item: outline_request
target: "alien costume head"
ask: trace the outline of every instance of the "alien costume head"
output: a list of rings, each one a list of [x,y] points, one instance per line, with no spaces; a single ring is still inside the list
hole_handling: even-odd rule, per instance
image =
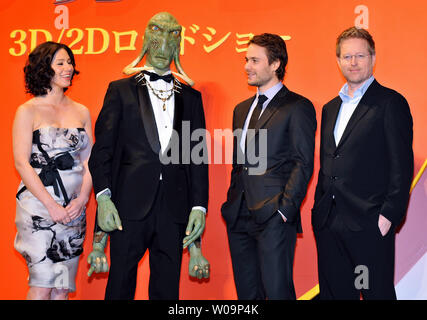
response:
[[[138,57],[130,64],[123,69],[123,72],[128,75],[145,70],[154,69],[157,73],[162,74],[169,70],[173,59],[179,73],[173,73],[182,79],[192,86],[194,83],[184,72],[179,59],[182,27],[175,18],[170,13],[162,12],[153,16],[149,21],[145,30],[143,47]],[[146,54],[146,67],[136,67],[136,66]]]

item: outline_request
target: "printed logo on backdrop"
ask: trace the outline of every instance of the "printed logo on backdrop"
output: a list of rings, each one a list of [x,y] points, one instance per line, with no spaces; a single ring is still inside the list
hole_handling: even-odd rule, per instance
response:
[[[65,43],[69,46],[75,55],[85,54],[88,55],[99,55],[111,50],[118,54],[123,51],[135,51],[142,46],[143,34],[139,34],[137,30],[108,30],[105,28],[97,27],[80,28],[72,24],[72,17],[66,4],[75,1],[55,1],[54,17],[54,30],[47,29],[33,28],[26,30],[18,29],[11,31],[10,37],[13,41],[13,45],[8,49],[11,56],[21,56],[30,52],[39,44],[45,41],[53,41]],[[201,49],[204,53],[209,54],[217,50],[226,43],[233,42],[235,53],[241,53],[247,50],[246,46],[248,42],[254,35],[250,30],[243,32],[231,31],[223,32],[219,32],[216,26],[195,24],[194,22],[182,27],[181,36],[180,54],[184,55],[186,50],[189,46]],[[278,32],[285,41],[292,39],[291,36]],[[121,2],[119,1],[95,1],[98,2]]]
[[[29,53],[39,44],[45,41],[53,41],[65,43],[70,47],[75,55],[100,55],[110,50],[118,54],[123,51],[135,51],[142,46],[143,34],[139,34],[137,30],[110,30],[100,27],[94,27],[80,28],[72,24],[69,9],[65,4],[79,1],[77,0],[54,1],[55,7],[54,11],[55,17],[53,22],[54,30],[34,28],[26,30],[18,29],[10,31],[10,39],[14,41],[9,50],[10,55],[18,57]],[[188,46],[197,48],[208,54],[220,49],[225,43],[233,42],[235,54],[247,51],[247,43],[255,35],[250,30],[219,32],[215,26],[203,25],[192,23],[182,27],[181,37],[180,54],[184,55]],[[369,11],[366,5],[357,5],[354,10],[356,17],[354,23],[356,27],[368,29],[369,25]],[[276,31],[285,41],[291,40],[291,36],[282,31]],[[99,4],[111,2],[119,4],[121,0],[94,0]]]

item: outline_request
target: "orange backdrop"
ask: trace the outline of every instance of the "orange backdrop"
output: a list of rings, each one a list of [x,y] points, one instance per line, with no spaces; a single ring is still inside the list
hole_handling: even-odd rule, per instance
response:
[[[173,14],[184,27],[181,61],[185,71],[196,83],[194,87],[202,93],[208,130],[223,129],[230,127],[234,105],[256,92],[247,85],[244,70],[245,42],[251,34],[269,32],[286,36],[289,58],[285,83],[291,89],[309,98],[316,107],[319,127],[322,106],[337,94],[344,81],[337,67],[335,57],[335,39],[342,30],[357,23],[368,26],[377,44],[377,63],[375,75],[379,82],[401,92],[409,102],[414,120],[414,136],[415,168],[417,172],[426,157],[427,116],[424,73],[427,69],[426,54],[427,23],[425,19],[427,4],[422,0],[365,0],[360,8],[360,1],[325,0],[277,1],[266,2],[217,0],[155,1],[124,0],[110,3],[98,3],[93,0],[75,0],[62,7],[55,5],[53,0],[2,0],[0,6],[0,44],[2,114],[0,127],[2,183],[0,193],[2,208],[2,226],[0,236],[0,299],[22,299],[26,297],[28,275],[24,259],[13,248],[14,235],[15,195],[20,179],[13,164],[11,129],[16,108],[30,97],[24,93],[23,66],[31,48],[49,38],[71,45],[76,54],[77,68],[82,72],[75,79],[67,95],[90,108],[93,124],[100,110],[108,82],[123,77],[121,69],[136,58],[142,45],[142,36],[148,20],[157,12],[167,11]],[[192,281],[187,274],[188,254],[184,253],[180,297],[184,299],[236,299],[225,225],[220,214],[220,206],[224,202],[229,181],[231,166],[226,164],[211,164],[210,169],[210,198],[206,228],[203,238],[203,252],[211,263],[212,275],[208,281]],[[310,215],[318,169],[319,129],[316,136],[315,170],[302,211],[304,234],[298,238],[294,267],[294,278],[298,298],[317,284],[315,243],[311,227]],[[88,230],[77,278],[77,292],[71,295],[71,299],[103,299],[107,276],[86,277],[88,267],[86,260],[91,248],[94,220],[95,202],[92,195],[88,207]],[[147,299],[148,261],[146,254],[140,265],[136,299]],[[213,140],[211,147],[222,142]]]

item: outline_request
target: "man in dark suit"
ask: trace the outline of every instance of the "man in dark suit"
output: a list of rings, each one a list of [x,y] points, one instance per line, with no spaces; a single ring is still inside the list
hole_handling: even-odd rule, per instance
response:
[[[373,69],[375,62],[375,44],[370,34],[365,30],[353,27],[346,30],[338,37],[336,49],[337,61],[343,75],[347,81],[337,96],[323,107],[321,127],[320,166],[314,206],[312,210],[312,223],[317,244],[320,299],[360,299],[360,294],[366,299],[396,299],[394,284],[394,264],[395,230],[404,218],[408,201],[411,181],[413,175],[412,122],[409,106],[404,97],[395,91],[382,86],[373,78]]]
[[[300,206],[304,198],[313,169],[314,145],[316,122],[314,107],[309,100],[287,89],[282,83],[288,58],[285,43],[281,37],[271,34],[262,34],[254,37],[250,40],[246,56],[245,70],[248,76],[248,84],[257,87],[257,94],[237,105],[233,115],[233,131],[243,133],[234,135],[233,166],[227,200],[222,207],[222,215],[226,221],[236,289],[239,299],[296,299],[293,281],[293,263],[297,232],[301,232]],[[258,157],[258,162],[252,161]]]
[[[184,129],[191,131],[205,128],[201,93],[179,82],[169,71],[172,59],[183,77],[188,80],[179,62],[180,26],[174,17],[167,13],[159,13],[149,21],[145,34],[143,50],[137,60],[124,69],[128,72],[144,71],[133,77],[111,82],[107,91],[102,109],[96,122],[95,131],[96,140],[89,163],[98,204],[97,223],[102,230],[95,233],[94,254],[102,255],[106,243],[102,231],[110,232],[110,249],[111,265],[105,299],[133,299],[135,291],[138,263],[148,248],[150,266],[149,299],[179,299],[179,283],[183,245],[190,249],[190,263],[200,270],[205,278],[209,276],[208,264],[201,254],[200,246],[192,243],[203,232],[208,201],[208,170],[205,152],[202,156],[202,160],[195,163],[189,154],[181,153],[183,144],[189,142],[190,150],[197,144],[204,144],[202,150],[206,151],[205,140],[192,141],[184,135]],[[146,53],[146,64],[144,68],[134,68]]]

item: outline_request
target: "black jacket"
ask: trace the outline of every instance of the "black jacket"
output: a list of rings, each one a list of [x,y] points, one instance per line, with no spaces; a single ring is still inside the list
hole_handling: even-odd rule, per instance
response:
[[[395,91],[382,86],[375,80],[365,93],[351,117],[338,145],[335,144],[334,133],[335,124],[342,101],[339,96],[335,98],[323,107],[321,125],[320,166],[314,206],[312,210],[312,225],[315,230],[322,228],[326,222],[331,204],[334,196],[337,209],[348,227],[355,231],[378,225],[378,217],[380,213],[393,223],[395,227],[401,222],[406,212],[414,166],[413,161],[412,141],[413,137],[411,116],[409,106],[404,97]]]
[[[182,146],[182,140],[189,137],[182,136],[183,120],[190,124],[190,132],[196,129],[205,128],[205,123],[201,93],[182,83],[180,92],[175,94],[174,129],[178,134],[179,140],[169,144],[170,150],[180,150],[180,162],[173,164],[164,164],[160,161],[159,154],[161,150],[155,119],[147,87],[139,85],[134,77],[111,82],[106,93],[103,106],[95,125],[95,135],[96,141],[93,147],[89,163],[95,194],[109,187],[112,193],[112,200],[116,206],[121,218],[132,220],[142,219],[150,210],[156,195],[160,174],[165,188],[166,201],[170,208],[171,218],[180,223],[186,223],[192,206],[202,206],[207,208],[208,200],[208,163],[195,164],[191,161],[182,161],[190,156],[181,154]],[[205,144],[205,140],[201,136],[200,141],[191,141],[191,148],[195,145],[200,143]]]
[[[302,232],[300,214],[300,206],[306,194],[308,184],[313,172],[316,120],[315,109],[309,100],[289,90],[284,86],[274,97],[265,109],[257,123],[255,130],[267,129],[266,154],[260,161],[265,161],[266,169],[264,173],[258,175],[250,174],[251,165],[246,159],[245,163],[238,163],[238,158],[241,151],[239,138],[235,137],[233,151],[233,166],[230,185],[227,195],[227,200],[222,207],[222,215],[229,226],[233,225],[238,215],[242,193],[244,193],[248,208],[254,216],[257,223],[263,223],[279,210],[287,217],[287,223],[296,223],[298,232]],[[234,110],[233,119],[233,130],[242,129],[255,96],[238,104]],[[260,151],[259,143],[264,143],[259,137],[259,130],[254,135],[255,143],[251,143],[249,138],[248,143]]]

